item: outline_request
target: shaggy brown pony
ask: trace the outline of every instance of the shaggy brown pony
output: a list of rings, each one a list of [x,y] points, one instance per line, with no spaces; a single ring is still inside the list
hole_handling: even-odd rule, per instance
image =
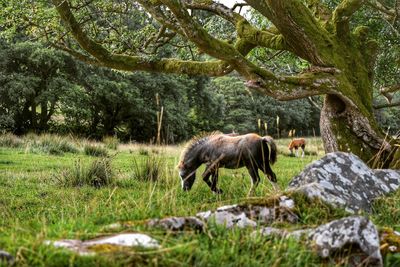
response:
[[[202,175],[204,181],[214,193],[222,193],[222,190],[217,188],[218,173],[218,169],[222,167],[230,169],[235,169],[243,167],[247,167],[252,180],[251,193],[255,188],[260,180],[258,169],[261,169],[269,178],[274,183],[277,181],[275,173],[271,170],[270,163],[275,164],[277,157],[277,149],[272,137],[268,136],[262,137],[256,134],[234,135],[230,134],[228,135],[217,132],[201,137],[196,137],[189,141],[182,153],[180,162],[178,166],[182,184],[182,189],[186,191],[190,190],[195,180],[196,169],[202,164],[206,164],[206,170]],[[210,182],[210,175],[212,178]]]
[[[305,148],[306,142],[304,138],[298,138],[296,139],[292,139],[288,146],[288,147],[290,151],[291,155],[293,155],[293,148],[295,149],[296,153],[296,157],[298,157],[298,148],[301,147],[302,151],[302,157],[304,157],[305,152]]]

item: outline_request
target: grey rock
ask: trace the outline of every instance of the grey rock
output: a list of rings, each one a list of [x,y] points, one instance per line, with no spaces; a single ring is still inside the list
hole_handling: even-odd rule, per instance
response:
[[[134,247],[155,248],[159,248],[160,246],[157,240],[154,239],[147,235],[139,233],[122,233],[124,234],[119,234],[103,237],[93,239],[84,241],[72,239],[66,239],[54,241],[45,240],[45,244],[60,248],[65,248],[69,250],[73,251],[81,255],[89,255],[96,254],[90,248],[97,245],[103,245],[105,244],[123,247]]]
[[[293,231],[288,231],[284,229],[265,227],[253,232],[251,236],[277,236],[285,238],[292,237],[296,239],[305,238],[307,242],[308,246],[312,247],[318,254],[321,258],[328,258],[347,249],[351,246],[352,250],[349,264],[360,267],[362,263],[367,266],[382,266],[382,257],[380,251],[380,241],[377,229],[373,223],[367,218],[360,216],[352,216],[336,220],[320,226],[314,229],[305,229]]]
[[[336,220],[324,225],[319,226],[309,234],[309,239],[312,246],[322,258],[326,258],[347,247],[352,246],[352,249],[358,249],[364,254],[360,257],[351,257],[351,263],[357,265],[362,263],[371,266],[383,266],[382,257],[380,251],[380,244],[378,232],[375,226],[371,221],[364,217],[358,216],[352,216],[337,220]]]
[[[344,208],[349,212],[354,213],[361,210],[370,211],[372,202],[376,198],[397,190],[400,184],[400,171],[390,170],[371,170],[363,161],[353,154],[341,152],[334,152],[326,155],[325,157],[310,164],[297,176],[289,183],[289,190],[303,193],[310,198],[318,198],[336,207],[340,207]]]
[[[196,216],[207,222],[213,222],[219,225],[223,225],[228,228],[237,227],[241,228],[250,227],[255,227],[258,225],[266,225],[276,221],[294,223],[299,220],[298,216],[291,210],[294,208],[294,201],[286,196],[282,196],[276,206],[252,205],[230,205],[221,207],[214,211],[207,211],[198,213]]]
[[[4,263],[10,266],[14,264],[15,260],[15,259],[12,255],[5,251],[1,250],[0,251],[0,263]]]
[[[164,230],[179,231],[187,229],[192,229],[201,231],[204,227],[204,222],[198,218],[193,216],[189,216],[191,217],[171,217],[160,219],[150,219],[147,223],[148,226],[153,227],[158,227],[164,229]]]
[[[292,237],[293,238],[299,240],[304,237],[308,237],[308,234],[314,229],[302,229],[293,231],[289,231],[285,229],[276,228],[272,227],[263,227],[250,234],[254,237],[259,236],[276,236],[286,238]]]

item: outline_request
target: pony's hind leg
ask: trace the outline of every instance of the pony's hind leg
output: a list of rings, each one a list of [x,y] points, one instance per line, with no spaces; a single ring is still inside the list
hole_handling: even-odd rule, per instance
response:
[[[265,162],[265,163],[262,169],[261,169],[264,173],[265,174],[266,174],[271,181],[275,183],[277,182],[277,179],[275,174],[271,168],[270,164],[268,163],[270,162]]]
[[[302,150],[302,159],[305,155],[305,145],[304,144],[301,146]]]
[[[255,192],[255,190],[260,181],[260,178],[258,172],[258,168],[255,166],[249,165],[251,166],[246,166],[248,170],[252,180],[250,181],[252,182],[251,187],[248,193],[248,196],[250,196],[254,194]]]

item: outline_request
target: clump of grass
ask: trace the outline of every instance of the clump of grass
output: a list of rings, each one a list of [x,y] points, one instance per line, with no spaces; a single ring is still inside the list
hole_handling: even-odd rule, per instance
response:
[[[153,155],[146,157],[142,163],[141,165],[134,157],[133,164],[133,169],[132,178],[139,181],[148,182],[155,182],[160,179],[163,175],[163,171],[165,170],[166,163],[164,158],[158,156],[154,156]]]
[[[86,143],[84,146],[84,154],[89,156],[104,157],[108,156],[108,152],[106,148],[100,145],[90,144],[91,143]]]
[[[97,188],[110,185],[115,183],[115,176],[112,169],[111,162],[111,158],[101,158],[95,160],[87,165],[83,164],[81,160],[75,161],[73,167],[61,173],[61,174],[58,178],[58,182],[63,186],[68,187],[72,187],[91,186]]]
[[[32,140],[28,137],[32,137],[32,135],[26,136],[27,142],[27,150],[34,152],[39,152],[47,154],[57,155],[61,155],[65,153],[78,153],[79,151],[74,144],[69,138],[57,135],[44,134],[46,135],[37,136],[33,136]]]
[[[113,136],[107,136],[102,139],[104,140],[102,140],[106,147],[109,149],[117,150],[119,143],[119,139],[117,137]]]
[[[146,156],[150,155],[149,154],[149,151],[146,149],[142,147],[140,147],[138,151],[139,155]]]
[[[18,148],[19,147],[23,146],[24,143],[22,139],[15,135],[10,133],[5,133],[7,134],[1,134],[0,137],[0,147]]]

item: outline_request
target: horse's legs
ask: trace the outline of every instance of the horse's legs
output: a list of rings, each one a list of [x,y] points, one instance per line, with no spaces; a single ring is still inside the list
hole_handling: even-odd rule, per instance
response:
[[[210,177],[213,172],[213,170],[209,169],[210,167],[210,165],[206,165],[206,168],[202,175],[203,179],[204,182],[208,185],[211,190],[212,190],[212,183],[209,178],[210,178]]]
[[[250,195],[254,194],[255,190],[255,189],[259,183],[260,182],[260,178],[258,172],[258,168],[252,164],[251,164],[247,166],[246,166],[248,170],[252,180],[251,188],[248,194],[249,195]]]
[[[224,192],[221,189],[217,188],[217,186],[219,171],[218,166],[216,167],[215,168],[212,173],[211,189],[214,193],[221,194]]]
[[[305,145],[304,144],[301,146],[302,150],[302,157],[304,157],[305,153]]]
[[[298,152],[299,154],[298,147],[295,148],[296,152],[296,157],[299,157],[299,155]]]
[[[262,166],[261,170],[267,175],[268,175],[269,179],[273,182],[276,183],[277,181],[276,175],[275,174],[271,168],[269,163],[267,160]]]

